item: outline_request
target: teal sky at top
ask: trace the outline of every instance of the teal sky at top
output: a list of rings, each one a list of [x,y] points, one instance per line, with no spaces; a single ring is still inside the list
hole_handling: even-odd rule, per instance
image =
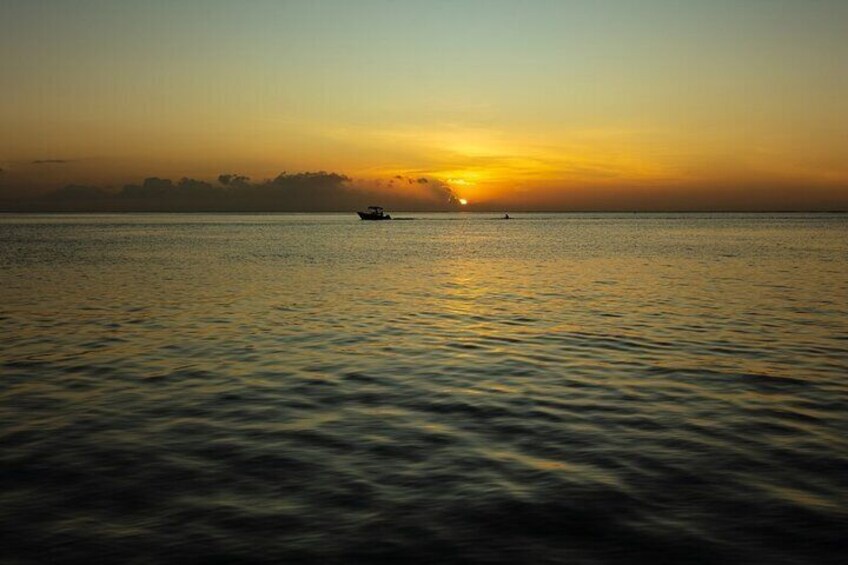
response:
[[[569,97],[569,84],[577,91],[589,81],[623,89],[634,96],[682,81],[701,83],[699,75],[731,81],[785,85],[786,80],[826,87],[829,80],[844,79],[848,48],[848,2],[759,0],[698,3],[677,1],[428,1],[276,1],[220,2],[207,0],[158,2],[44,1],[3,2],[0,61],[7,86],[31,92],[47,87],[94,93],[105,86],[132,103],[135,92],[149,93],[165,86],[196,87],[198,97],[234,96],[244,87],[263,87],[289,101],[320,113],[320,98],[349,97],[350,104],[377,111],[377,101],[451,98],[472,105],[487,100],[518,106],[544,96],[546,87]],[[344,109],[328,103],[329,119]],[[112,103],[132,112],[118,100]]]

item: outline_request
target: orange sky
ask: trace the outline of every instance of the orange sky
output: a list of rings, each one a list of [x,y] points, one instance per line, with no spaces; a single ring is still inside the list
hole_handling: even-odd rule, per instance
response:
[[[352,177],[354,185],[371,186],[399,175],[437,179],[477,206],[544,209],[848,209],[848,42],[844,39],[848,10],[845,2],[715,2],[703,7],[669,1],[529,2],[346,2],[326,0],[311,3],[255,1],[242,8],[221,2],[148,3],[138,6],[81,2],[5,2],[0,10],[0,73],[6,85],[0,92],[0,197],[17,199],[68,184],[120,185],[153,176],[213,179],[227,171],[268,179],[283,171],[332,170]]]

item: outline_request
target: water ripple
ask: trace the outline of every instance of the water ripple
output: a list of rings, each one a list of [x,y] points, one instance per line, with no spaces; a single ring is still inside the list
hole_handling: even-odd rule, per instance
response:
[[[838,216],[615,217],[545,216],[543,221],[505,223],[460,216],[447,223],[434,217],[379,228],[338,216],[130,216],[10,217],[0,221],[0,329],[0,447],[4,552],[11,562],[114,561],[572,563],[840,563],[848,512],[848,343],[848,264],[848,222]]]

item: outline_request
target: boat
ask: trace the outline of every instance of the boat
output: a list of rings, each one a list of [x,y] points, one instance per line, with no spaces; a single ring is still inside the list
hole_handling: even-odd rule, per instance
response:
[[[391,220],[391,216],[385,213],[383,208],[378,206],[369,206],[367,212],[359,211],[357,213],[362,220]]]

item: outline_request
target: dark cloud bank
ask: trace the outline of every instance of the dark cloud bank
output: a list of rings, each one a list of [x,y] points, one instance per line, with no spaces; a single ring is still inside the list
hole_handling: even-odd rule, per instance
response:
[[[456,210],[459,202],[449,187],[439,181],[420,178],[385,186],[369,187],[355,185],[349,177],[337,173],[317,172],[293,173],[283,173],[270,180],[252,182],[248,177],[236,174],[221,174],[215,183],[188,178],[177,181],[155,177],[147,178],[140,184],[129,184],[116,191],[94,186],[72,185],[32,198],[17,197],[0,200],[0,211],[15,212],[348,212],[371,205],[380,205],[392,210],[427,211]]]

